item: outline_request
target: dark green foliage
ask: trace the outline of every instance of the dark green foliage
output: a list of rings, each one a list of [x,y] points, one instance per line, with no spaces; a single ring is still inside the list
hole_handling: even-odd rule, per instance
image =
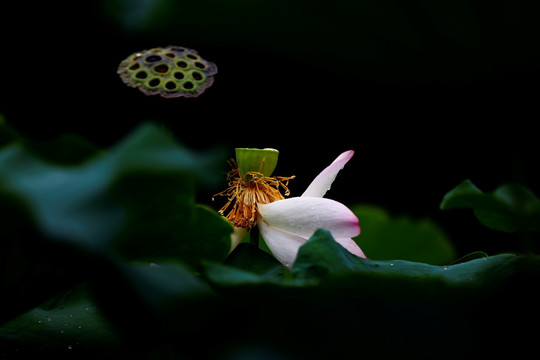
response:
[[[505,353],[526,354],[534,348],[533,335],[520,322],[525,318],[532,323],[539,321],[537,285],[540,275],[540,261],[537,256],[508,254],[472,258],[447,266],[434,265],[453,254],[447,238],[434,224],[389,218],[381,208],[355,207],[367,237],[366,246],[381,260],[368,260],[356,257],[337,244],[327,230],[318,230],[300,249],[292,271],[287,270],[268,253],[244,242],[228,255],[232,228],[216,211],[195,202],[196,185],[212,193],[222,177],[225,160],[221,152],[193,152],[177,144],[169,134],[147,123],[109,151],[98,150],[73,137],[70,141],[77,150],[69,159],[58,155],[63,142],[47,144],[37,157],[36,146],[5,127],[0,127],[4,146],[0,149],[0,201],[2,245],[1,269],[0,352],[7,357],[43,356],[92,358],[106,353],[115,358],[161,358],[240,359],[244,358],[321,359],[364,356],[430,358],[472,358]],[[528,213],[527,221],[512,222],[534,230],[536,214],[523,209],[535,209],[536,198],[522,187],[507,187],[496,196],[486,195],[467,183],[445,197],[443,208],[475,206],[496,211],[513,219]],[[395,232],[415,250],[397,246]],[[409,261],[417,253],[426,260]],[[385,240],[394,248],[385,253]]]
[[[486,226],[492,229],[508,232],[522,231],[525,232],[536,232],[540,231],[540,202],[536,196],[530,190],[523,186],[518,184],[508,184],[501,186],[491,193],[487,194],[478,189],[470,180],[466,180],[446,194],[440,206],[443,210],[463,208],[472,209],[477,218]]]
[[[194,202],[194,182],[206,187],[215,186],[220,173],[223,157],[217,152],[210,154],[194,153],[182,148],[167,134],[148,124],[139,129],[111,151],[75,165],[68,166],[37,157],[23,142],[15,141],[4,147],[0,154],[0,203],[2,236],[5,250],[2,257],[2,283],[3,301],[14,307],[0,309],[0,319],[9,318],[78,281],[105,276],[107,271],[117,269],[123,261],[182,261],[196,268],[203,259],[223,260],[229,250],[232,227],[217,214]]]

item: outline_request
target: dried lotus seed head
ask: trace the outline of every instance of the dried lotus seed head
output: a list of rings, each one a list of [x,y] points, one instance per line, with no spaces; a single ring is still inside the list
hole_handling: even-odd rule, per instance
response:
[[[185,97],[197,97],[213,84],[214,76],[217,72],[217,66],[213,63],[201,58],[195,50],[177,46],[171,46],[163,48],[155,48],[132,54],[120,63],[118,73],[125,84],[137,88],[147,95],[159,95],[166,98]]]

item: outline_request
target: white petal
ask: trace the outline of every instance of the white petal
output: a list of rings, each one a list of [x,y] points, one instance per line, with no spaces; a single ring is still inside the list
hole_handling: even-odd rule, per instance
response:
[[[287,233],[294,234],[304,238],[309,238],[317,229],[321,228],[330,231],[334,238],[350,238],[359,235],[360,229],[357,217],[344,205],[334,200],[316,197],[296,197],[287,199],[280,200],[267,204],[259,204],[258,209],[260,215],[268,225]]]
[[[352,157],[354,155],[354,151],[350,150],[341,154],[326,168],[316,177],[301,196],[304,197],[323,197],[330,188],[338,173]]]
[[[366,258],[365,254],[363,252],[359,246],[350,238],[335,238],[336,243],[337,242],[347,250],[351,253],[359,257]]]
[[[258,226],[260,233],[268,247],[279,262],[290,269],[294,263],[298,252],[299,247],[307,241],[307,239],[299,236],[282,231],[271,226],[262,219],[258,218]]]

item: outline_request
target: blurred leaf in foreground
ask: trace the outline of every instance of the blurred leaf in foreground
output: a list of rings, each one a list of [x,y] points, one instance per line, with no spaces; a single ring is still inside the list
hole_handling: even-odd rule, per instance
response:
[[[157,231],[163,226],[163,215],[176,216],[177,225],[167,224],[167,236],[174,236],[177,241],[182,241],[182,228],[194,221],[207,223],[212,217],[209,212],[195,205],[194,197],[195,183],[208,187],[215,185],[220,173],[222,157],[216,153],[203,154],[192,152],[179,146],[171,136],[148,123],[136,131],[109,152],[90,161],[73,166],[55,165],[38,158],[22,144],[16,143],[3,149],[0,154],[1,188],[0,194],[19,199],[20,206],[28,212],[29,221],[33,222],[44,237],[54,241],[69,244],[84,250],[91,250],[103,253],[109,251],[111,244],[127,232],[133,234],[133,228],[146,228],[145,235],[155,234],[153,242],[165,233]],[[209,241],[217,241],[215,248],[221,248],[225,256],[230,244],[223,240],[231,230],[215,213],[215,223],[222,228]],[[122,249],[128,251],[139,244],[124,245]],[[5,212],[4,221],[9,221],[13,213]],[[160,248],[161,253],[167,255],[169,248]]]
[[[1,258],[3,301],[9,305],[0,309],[0,319],[7,318],[42,302],[60,290],[81,279],[90,276],[97,281],[111,277],[106,268],[96,265],[105,262],[175,260],[196,266],[204,259],[223,260],[229,251],[232,228],[220,215],[195,202],[195,185],[211,189],[220,179],[220,173],[224,158],[220,151],[198,152],[188,150],[177,143],[169,133],[152,124],[145,124],[109,151],[82,162],[69,165],[54,163],[37,156],[24,142],[15,138],[0,150],[0,228],[4,241],[6,257]]]

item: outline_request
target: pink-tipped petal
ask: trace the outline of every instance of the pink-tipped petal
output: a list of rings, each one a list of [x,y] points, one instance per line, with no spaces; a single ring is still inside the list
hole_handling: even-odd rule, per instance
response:
[[[359,235],[360,229],[357,217],[344,205],[334,200],[317,197],[294,197],[288,199],[280,200],[267,204],[259,204],[258,208],[260,215],[268,225],[285,232],[307,238],[311,237],[314,232],[320,228],[328,230],[336,238],[350,238]]]
[[[365,255],[359,246],[350,238],[335,238],[336,243],[337,242],[347,250],[351,253],[357,256],[365,259],[366,257]]]
[[[259,231],[268,247],[277,260],[285,266],[290,269],[294,263],[299,249],[308,239],[282,231],[271,226],[262,219],[259,218],[258,223]]]
[[[354,151],[350,150],[341,154],[326,168],[316,177],[301,196],[304,197],[323,197],[330,188],[338,173],[352,157],[354,155]]]

